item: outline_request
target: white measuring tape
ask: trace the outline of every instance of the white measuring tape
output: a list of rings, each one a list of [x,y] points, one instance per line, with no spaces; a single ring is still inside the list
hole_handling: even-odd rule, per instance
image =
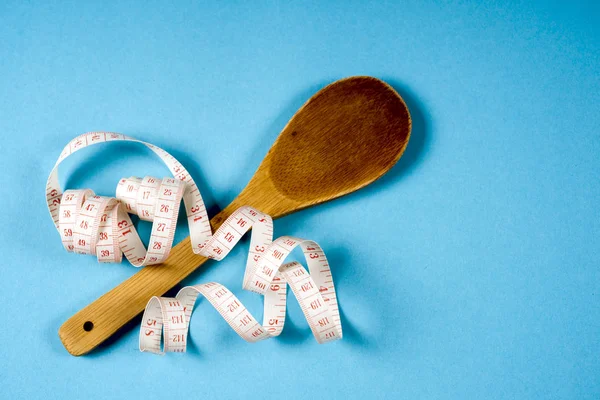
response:
[[[262,326],[227,288],[215,282],[185,287],[174,298],[154,297],[150,300],[143,315],[140,336],[140,350],[157,353],[185,351],[190,317],[198,295],[202,294],[244,340],[252,342],[280,335],[285,319],[287,284],[292,289],[315,337],[320,344],[342,338],[342,330],[335,290],[328,262],[320,246],[312,241],[286,236],[273,240],[273,225],[271,217],[246,205],[238,209],[212,234],[205,206],[199,191],[187,170],[170,154],[157,146],[116,133],[92,132],[76,137],[65,147],[51,172],[47,182],[46,193],[48,208],[66,251],[84,254],[95,254],[100,262],[121,262],[123,254],[136,267],[162,263],[168,256],[172,246],[181,200],[183,199],[194,253],[217,260],[222,260],[252,226],[250,246],[242,288],[264,295],[264,313]],[[112,141],[127,141],[141,143],[158,155],[175,177],[161,179],[150,177],[121,179],[117,185],[116,198],[97,196],[91,189],[61,191],[58,179],[58,166],[68,156],[85,147]],[[141,219],[153,222],[148,250],[144,246],[128,214],[137,214]],[[303,250],[310,273],[298,262],[283,263],[290,252],[298,246]]]

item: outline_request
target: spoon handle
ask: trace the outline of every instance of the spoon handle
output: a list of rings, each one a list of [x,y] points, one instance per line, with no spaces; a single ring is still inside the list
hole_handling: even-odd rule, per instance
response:
[[[120,328],[143,311],[149,299],[153,296],[161,296],[180,282],[209,259],[193,253],[189,236],[173,248],[168,259],[164,263],[154,266],[147,266],[78,312],[66,321],[59,329],[59,336],[63,344],[69,353],[76,356],[86,354],[111,336]],[[212,227],[215,231],[227,217],[235,210],[234,202],[210,220]]]

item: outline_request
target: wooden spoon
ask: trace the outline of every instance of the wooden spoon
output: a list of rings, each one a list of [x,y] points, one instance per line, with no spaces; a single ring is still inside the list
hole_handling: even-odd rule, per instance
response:
[[[227,217],[240,206],[249,205],[277,218],[355,191],[374,181],[390,169],[402,155],[408,142],[411,129],[411,119],[404,101],[388,84],[371,77],[351,77],[330,84],[318,92],[294,115],[277,139],[247,186],[233,202],[210,221],[215,231]],[[89,352],[144,310],[146,304],[153,295],[160,296],[180,282],[208,259],[194,254],[188,237],[173,248],[167,262],[157,266],[146,266],[130,278],[77,313],[60,327],[59,336],[66,349],[73,355],[79,356]]]

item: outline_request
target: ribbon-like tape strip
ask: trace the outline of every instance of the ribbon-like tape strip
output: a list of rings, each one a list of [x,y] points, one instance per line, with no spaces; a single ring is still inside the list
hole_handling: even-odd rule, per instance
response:
[[[202,294],[243,339],[252,342],[280,335],[285,319],[287,284],[292,289],[315,337],[320,344],[342,338],[342,331],[334,284],[328,262],[321,247],[313,241],[286,236],[273,240],[273,225],[271,217],[248,206],[239,208],[212,234],[205,206],[198,188],[185,168],[171,154],[156,146],[118,133],[92,132],[76,137],[65,147],[51,172],[47,182],[46,195],[49,211],[66,250],[83,254],[95,254],[100,262],[121,262],[123,254],[136,267],[162,263],[168,256],[172,246],[181,200],[184,204],[194,253],[218,260],[223,259],[252,226],[250,246],[242,288],[264,295],[263,325],[259,323],[247,310],[232,292],[215,282],[186,287],[180,290],[175,298],[151,297],[144,313],[140,334],[140,350],[157,353],[185,351],[190,317],[198,295]],[[58,165],[76,151],[92,145],[111,141],[129,141],[145,145],[161,158],[176,178],[131,177],[118,182],[115,198],[98,196],[90,189],[62,191],[58,180]],[[145,248],[128,214],[137,214],[141,219],[153,222],[148,250]],[[295,247],[300,247],[305,257],[310,273],[298,262],[284,263],[287,256]]]

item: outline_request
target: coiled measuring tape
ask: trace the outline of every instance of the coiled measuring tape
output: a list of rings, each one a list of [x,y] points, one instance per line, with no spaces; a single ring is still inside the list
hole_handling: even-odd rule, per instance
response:
[[[342,330],[335,289],[327,259],[322,249],[316,242],[284,235],[273,241],[273,224],[270,216],[248,206],[241,207],[225,220],[213,236],[202,196],[187,170],[171,154],[156,146],[118,133],[92,132],[78,136],[65,146],[47,181],[46,194],[48,208],[66,251],[84,254],[95,254],[100,262],[121,262],[123,254],[133,266],[139,267],[163,262],[168,256],[172,246],[181,200],[184,204],[194,253],[216,260],[223,259],[247,231],[252,228],[250,246],[242,288],[264,295],[263,325],[257,321],[230,290],[215,282],[185,287],[174,298],[154,297],[150,299],[143,315],[140,333],[140,350],[159,354],[185,351],[190,318],[198,296],[202,294],[242,338],[250,343],[280,335],[284,325],[288,284],[296,297],[316,339],[320,343],[341,339]],[[133,177],[121,179],[118,184],[115,198],[98,196],[90,189],[61,191],[58,176],[58,165],[75,152],[92,145],[112,141],[127,141],[143,144],[159,156],[176,178]],[[128,214],[137,214],[140,219],[153,222],[148,250],[143,244]],[[287,256],[295,247],[300,247],[308,264],[308,271],[298,262],[284,263]]]

